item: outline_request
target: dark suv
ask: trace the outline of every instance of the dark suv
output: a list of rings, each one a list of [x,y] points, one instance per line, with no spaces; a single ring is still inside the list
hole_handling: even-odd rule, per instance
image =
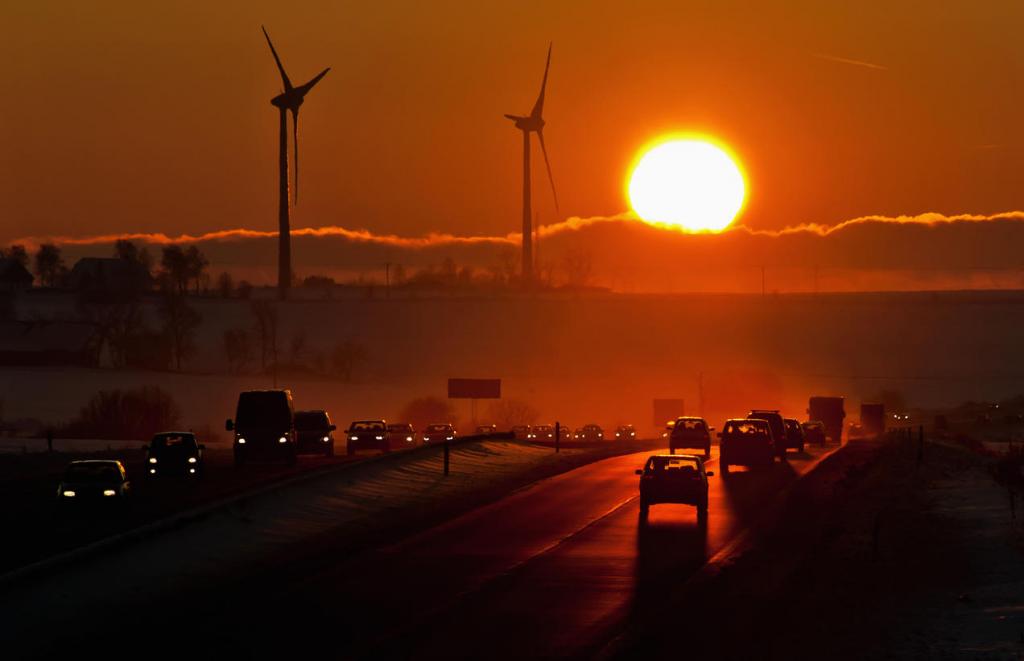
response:
[[[328,456],[334,456],[335,450],[335,440],[333,434],[337,427],[331,421],[328,413],[324,410],[296,411],[295,418],[295,424],[297,436],[297,448],[298,452],[321,454]]]
[[[787,447],[795,448],[803,454],[805,446],[805,437],[803,428],[798,420],[794,419],[784,419],[787,437]]]
[[[250,459],[260,457],[283,460],[290,464],[296,463],[297,446],[292,396],[289,390],[242,391],[239,396],[235,420],[226,420],[226,430],[235,432],[233,445],[235,465],[240,466]]]
[[[780,458],[785,459],[786,451],[789,445],[784,419],[779,410],[768,410],[756,409],[749,412],[747,419],[761,419],[767,421],[769,426],[771,435],[776,448],[776,452]]]
[[[116,460],[81,460],[70,462],[57,489],[58,504],[63,508],[95,505],[96,506],[123,507],[131,492],[131,485],[122,463]]]
[[[774,461],[776,448],[768,422],[759,418],[731,419],[726,421],[720,433],[720,463],[723,474],[728,473],[732,465],[752,466],[770,466]]]
[[[669,434],[669,443],[670,453],[674,454],[677,449],[683,448],[703,450],[705,460],[711,457],[711,431],[704,419],[700,417],[680,417],[674,423]]]
[[[390,443],[387,432],[386,422],[382,420],[353,421],[347,431],[347,454],[351,456],[358,450],[365,449],[377,449],[386,454],[390,452]]]
[[[204,470],[203,454],[206,446],[198,443],[194,434],[190,432],[166,432],[155,434],[148,446],[143,446],[146,453],[146,475],[151,478],[169,476],[181,476],[193,478],[202,477]]]
[[[706,526],[708,510],[708,477],[715,473],[706,471],[701,457],[694,455],[654,455],[649,457],[644,468],[635,471],[640,477],[640,515],[646,518],[650,505],[662,503],[672,503],[692,505],[697,508],[698,523]]]

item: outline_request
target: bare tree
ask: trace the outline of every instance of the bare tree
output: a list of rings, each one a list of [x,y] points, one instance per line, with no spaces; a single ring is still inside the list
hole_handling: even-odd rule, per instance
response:
[[[50,243],[40,245],[35,257],[35,266],[36,274],[39,276],[41,285],[49,287],[54,287],[65,268],[60,248],[54,244]]]
[[[244,329],[230,329],[224,332],[223,343],[229,371],[233,373],[241,373],[253,358],[253,351],[250,333]]]
[[[492,403],[488,410],[492,423],[503,429],[508,429],[516,425],[533,425],[539,417],[539,412],[527,402],[515,399],[502,399]]]
[[[147,275],[152,275],[153,263],[151,255],[146,247],[139,248],[131,241],[124,239],[118,239],[115,244],[114,249],[114,256],[121,259],[137,264],[143,269]]]
[[[180,295],[187,293],[188,284],[191,277],[190,267],[186,253],[181,246],[172,244],[164,247],[162,251],[161,264],[164,276]]]
[[[221,272],[217,279],[217,291],[220,296],[224,298],[231,298],[234,292],[234,282],[232,276],[227,272]]]
[[[423,430],[428,424],[439,423],[450,423],[456,426],[457,420],[455,409],[450,401],[432,396],[425,396],[409,401],[399,412],[399,421],[412,424],[415,430]]]
[[[18,244],[12,244],[5,250],[0,251],[0,257],[16,261],[18,263],[23,267],[28,268],[29,262],[29,256],[25,247],[25,246]]]
[[[189,306],[184,296],[167,289],[161,299],[159,309],[160,315],[163,321],[163,330],[171,345],[173,352],[176,370],[180,371],[183,362],[192,356],[195,352],[194,334],[201,322],[202,318],[198,311]]]
[[[192,244],[184,252],[186,270],[188,278],[195,282],[195,291],[197,295],[200,291],[200,285],[204,280],[206,268],[209,266],[209,261],[196,245]]]
[[[348,382],[352,380],[353,374],[358,365],[366,359],[366,351],[363,346],[351,340],[344,340],[336,345],[331,354],[331,367],[333,374]]]
[[[255,329],[260,351],[261,370],[266,371],[269,358],[275,366],[277,362],[277,338],[279,318],[277,308],[274,302],[267,300],[256,300],[251,303],[251,310],[255,318]]]
[[[590,285],[592,274],[592,260],[589,253],[580,249],[573,248],[569,250],[565,256],[565,265],[568,284],[571,286],[582,287]]]

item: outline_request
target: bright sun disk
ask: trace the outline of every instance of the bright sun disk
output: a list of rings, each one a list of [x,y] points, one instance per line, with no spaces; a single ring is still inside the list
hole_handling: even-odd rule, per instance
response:
[[[729,226],[741,210],[745,199],[745,179],[737,164],[725,150],[710,142],[698,139],[673,139],[657,144],[642,155],[634,168],[629,181],[628,192],[631,207],[641,219],[651,224],[665,225],[692,232],[720,232]]]

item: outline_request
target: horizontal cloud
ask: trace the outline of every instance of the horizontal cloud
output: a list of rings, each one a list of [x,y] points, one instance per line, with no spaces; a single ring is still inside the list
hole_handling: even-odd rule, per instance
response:
[[[990,215],[925,213],[911,216],[866,216],[831,225],[808,223],[773,231],[738,226],[719,234],[689,233],[647,225],[628,213],[610,217],[574,218],[539,228],[538,269],[556,283],[568,279],[570,269],[594,284],[632,291],[760,291],[762,266],[766,271],[766,288],[779,291],[887,289],[1018,288],[1024,284],[1024,257],[1017,246],[1024,245],[1024,212],[1012,211]],[[520,235],[468,236],[434,233],[418,237],[376,234],[368,230],[329,226],[293,230],[294,260],[298,274],[325,273],[341,279],[378,278],[385,264],[402,264],[408,271],[433,267],[448,259],[480,271],[510,271],[517,264]],[[198,243],[209,256],[214,270],[225,269],[257,282],[273,282],[277,233],[239,228],[194,235],[176,235],[135,233],[81,237],[25,237],[17,241],[32,246],[48,240],[62,245],[69,257],[110,253],[115,239],[127,239],[157,247],[172,243]]]

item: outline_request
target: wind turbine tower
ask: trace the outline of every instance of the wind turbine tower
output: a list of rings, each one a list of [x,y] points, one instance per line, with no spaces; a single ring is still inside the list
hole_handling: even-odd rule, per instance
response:
[[[522,221],[522,267],[521,272],[524,285],[531,285],[534,280],[533,244],[530,154],[531,150],[530,133],[536,133],[541,147],[549,180],[553,194],[556,211],[558,211],[558,201],[544,139],[543,130],[545,123],[542,115],[551,56],[551,45],[549,45],[545,70],[539,95],[529,116],[520,116],[508,114],[503,115],[514,122],[517,129],[521,130],[523,135],[523,198]]]
[[[264,35],[269,46],[282,79],[283,92],[271,99],[271,104],[279,109],[280,122],[279,135],[279,237],[278,286],[279,296],[282,300],[286,299],[291,283],[292,271],[291,267],[289,197],[287,112],[291,111],[293,119],[293,129],[295,180],[295,204],[298,197],[298,121],[299,111],[305,96],[329,71],[329,66],[305,84],[296,87],[292,85],[266,30],[261,26]]]

